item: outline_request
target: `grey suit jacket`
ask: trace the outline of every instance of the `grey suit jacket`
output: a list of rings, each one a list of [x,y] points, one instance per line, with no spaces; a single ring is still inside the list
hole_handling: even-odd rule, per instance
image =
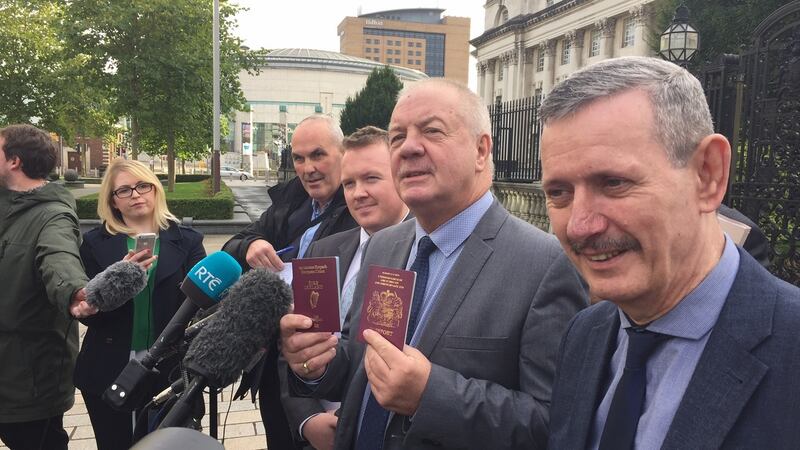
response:
[[[665,438],[662,449],[715,449],[719,448],[776,449],[798,448],[800,444],[800,295],[800,289],[773,277],[746,252],[740,249],[740,266],[732,288]],[[581,312],[571,323],[562,343],[552,401],[550,449],[580,449],[586,447],[596,407],[606,387],[608,366],[616,344],[619,319],[616,306],[608,302],[601,302]]]
[[[558,342],[570,318],[587,304],[587,298],[577,275],[553,237],[512,216],[495,201],[466,241],[463,250],[442,289],[417,347],[433,363],[430,376],[412,423],[407,417],[394,416],[387,431],[384,449],[474,448],[478,449],[543,448],[547,441],[548,410]],[[293,381],[295,391],[343,402],[336,437],[336,449],[349,449],[353,445],[367,379],[363,366],[364,345],[355,339],[363,299],[356,297],[334,360],[323,379],[313,392],[304,383]],[[377,265],[405,268],[415,236],[415,221],[409,221],[376,233],[368,244],[362,266]],[[355,291],[362,293],[367,271],[360,272]]]
[[[344,280],[360,243],[361,228],[357,227],[343,232],[332,235],[311,244],[306,253],[305,257],[339,256],[339,283],[342,288]],[[287,376],[293,376],[288,374],[286,362],[281,358],[278,363],[278,368],[281,379],[281,399],[291,431],[296,441],[304,440],[299,434],[299,427],[306,419],[312,415],[325,412],[325,410],[318,400],[314,399],[291,396],[287,384]]]

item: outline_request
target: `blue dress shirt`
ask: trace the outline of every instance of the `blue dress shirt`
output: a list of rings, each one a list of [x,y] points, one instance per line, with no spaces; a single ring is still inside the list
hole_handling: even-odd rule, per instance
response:
[[[723,254],[715,267],[698,286],[665,315],[649,324],[647,330],[671,336],[649,359],[646,370],[647,382],[645,402],[636,433],[634,449],[655,449],[660,448],[725,302],[738,270],[740,256],[731,239],[726,234]],[[620,323],[617,339],[617,346],[610,363],[609,375],[610,383],[595,414],[589,445],[590,449],[597,449],[616,388],[623,371],[628,344],[628,336],[624,329],[633,326],[623,312],[619,309]]]
[[[410,342],[410,346],[415,346],[423,333],[431,311],[438,300],[438,295],[452,269],[455,265],[467,239],[495,200],[490,192],[486,192],[482,197],[428,235],[416,221],[415,240],[410,252],[406,268],[408,270],[413,264],[420,239],[427,235],[437,247],[429,257],[429,277],[426,287],[424,301],[415,332]],[[358,423],[358,429],[360,429],[364,411],[370,394],[370,384],[368,383],[362,400]]]

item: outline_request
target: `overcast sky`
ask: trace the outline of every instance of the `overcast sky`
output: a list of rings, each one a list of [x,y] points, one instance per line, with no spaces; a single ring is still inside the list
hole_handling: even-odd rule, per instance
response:
[[[280,2],[265,0],[232,0],[236,3],[249,9],[238,15],[238,34],[247,46],[254,48],[307,48],[334,51],[339,51],[339,38],[337,34],[337,25],[347,16],[357,16],[360,8],[362,14],[385,10],[420,7],[445,9],[444,15],[466,17],[471,19],[470,39],[483,33],[484,15],[483,0],[360,0],[294,0]],[[470,56],[469,77],[469,86],[474,90],[476,86],[475,59]]]

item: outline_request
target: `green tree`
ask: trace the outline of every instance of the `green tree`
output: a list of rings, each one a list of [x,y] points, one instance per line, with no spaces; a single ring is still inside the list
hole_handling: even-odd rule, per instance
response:
[[[59,1],[35,0],[4,0],[0,5],[0,96],[0,124],[36,122],[38,126],[58,133],[68,141],[76,135],[92,135],[103,136],[109,132],[114,121],[109,109],[109,99],[102,93],[92,88],[86,75],[88,61],[86,57],[69,51],[61,33],[62,28],[66,20],[64,3]]]
[[[348,97],[340,118],[341,128],[345,134],[349,134],[364,126],[371,125],[386,129],[389,124],[391,114],[397,100],[397,96],[402,87],[402,83],[389,66],[374,69],[367,78],[365,87],[353,97]]]
[[[207,154],[212,138],[212,2],[208,0],[73,0],[67,9],[74,22],[69,33],[75,51],[89,56],[96,81],[114,95],[114,111],[120,116],[131,117],[131,136],[133,155],[141,148],[152,155],[166,154],[168,160],[169,190],[174,188],[175,160],[184,145],[188,146],[182,155],[196,157]],[[223,115],[230,111],[244,108],[245,101],[238,82],[240,70],[256,71],[260,53],[246,49],[232,33],[238,7],[223,1],[220,7],[221,109]]]
[[[753,38],[752,33],[762,20],[782,6],[793,0],[660,0],[655,3],[655,17],[652,44],[657,50],[659,43],[659,35],[671,23],[676,7],[683,3],[690,9],[690,23],[698,30],[700,37],[700,49],[688,67],[695,72],[708,61],[712,61],[724,53],[738,54],[742,46],[749,44]]]

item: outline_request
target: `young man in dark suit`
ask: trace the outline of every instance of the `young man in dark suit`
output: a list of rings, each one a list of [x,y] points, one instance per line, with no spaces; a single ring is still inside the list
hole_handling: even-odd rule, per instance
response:
[[[338,256],[341,293],[340,308],[340,321],[344,321],[354,296],[356,277],[360,270],[363,251],[370,236],[383,229],[401,222],[410,215],[408,208],[401,200],[394,186],[390,164],[390,155],[387,132],[377,127],[367,126],[356,131],[343,140],[344,153],[342,157],[342,184],[348,209],[360,226],[322,239],[311,244],[307,252],[306,257]],[[333,414],[339,404],[312,399],[290,396],[284,379],[282,381],[282,400],[291,429],[298,439],[318,450],[332,448],[338,418]],[[280,376],[285,376],[285,363],[282,370],[279,363]]]
[[[727,138],[714,132],[702,86],[686,69],[656,58],[631,57],[602,61],[572,74],[547,96],[541,108],[543,184],[552,226],[566,252],[590,286],[592,298],[605,299],[576,315],[562,341],[550,415],[550,449],[577,449],[795,448],[800,440],[800,409],[796,408],[800,393],[797,371],[800,366],[800,289],[773,276],[722,232],[716,213],[728,185],[731,151]]]
[[[336,120],[326,115],[314,115],[306,118],[297,125],[292,140],[292,158],[297,177],[287,182],[276,185],[268,190],[272,203],[258,220],[234,236],[224,245],[223,250],[235,257],[245,270],[258,267],[276,271],[283,269],[283,262],[302,256],[313,241],[357,226],[346,206],[340,180],[343,134]],[[280,385],[277,373],[277,348],[271,348],[264,362],[259,397],[260,410],[266,431],[269,448],[289,449],[294,445],[290,430],[280,400]]]

